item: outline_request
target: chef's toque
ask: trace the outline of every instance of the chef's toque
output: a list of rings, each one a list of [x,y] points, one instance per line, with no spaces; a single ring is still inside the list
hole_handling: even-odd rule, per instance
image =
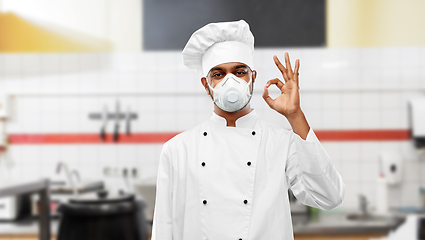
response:
[[[204,77],[206,77],[211,68],[224,63],[235,62],[239,62],[245,64],[253,70],[254,37],[250,30],[248,23],[241,19],[240,21],[213,23],[208,24],[193,33],[182,52],[184,65],[194,70]]]

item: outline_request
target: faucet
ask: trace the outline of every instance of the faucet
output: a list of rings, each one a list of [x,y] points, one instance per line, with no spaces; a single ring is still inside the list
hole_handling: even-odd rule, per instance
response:
[[[76,197],[78,197],[78,192],[75,185],[73,180],[72,177],[71,172],[70,172],[68,167],[66,163],[62,162],[59,162],[56,169],[56,173],[59,174],[62,168],[64,169],[66,176],[67,180],[71,186],[71,187],[73,191],[73,195]]]
[[[368,203],[367,199],[365,195],[360,194],[359,197],[359,205],[362,215],[368,215],[367,209],[368,205]]]
[[[81,182],[81,178],[79,172],[77,170],[73,170],[72,173],[76,178],[77,180],[77,182]]]

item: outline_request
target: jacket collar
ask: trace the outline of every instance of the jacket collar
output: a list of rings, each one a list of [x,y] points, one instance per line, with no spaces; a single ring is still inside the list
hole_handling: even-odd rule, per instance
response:
[[[258,117],[254,109],[251,109],[251,112],[237,119],[235,124],[237,129],[238,128],[253,128],[258,118]],[[214,126],[225,127],[227,127],[227,120],[213,112],[212,117],[211,115],[210,121]]]

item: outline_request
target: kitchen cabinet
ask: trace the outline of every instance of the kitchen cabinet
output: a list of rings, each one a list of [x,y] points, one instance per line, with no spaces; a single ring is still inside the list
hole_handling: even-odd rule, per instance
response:
[[[372,238],[381,238],[385,236],[387,235],[379,234],[346,234],[320,235],[315,234],[309,235],[299,235],[295,234],[294,239],[295,240],[368,240]]]
[[[0,240],[38,240],[39,238],[40,237],[36,234],[22,234],[24,235],[18,234],[15,234],[11,235],[0,235]],[[56,236],[52,235],[51,238],[52,240],[56,240]]]

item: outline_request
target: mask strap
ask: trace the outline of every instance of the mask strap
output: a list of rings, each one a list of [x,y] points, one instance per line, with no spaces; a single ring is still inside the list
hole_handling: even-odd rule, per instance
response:
[[[246,87],[249,89],[249,88],[252,83],[252,76],[250,76],[250,81],[248,82]],[[251,96],[253,92],[253,85],[250,92],[249,90],[250,94]]]
[[[207,78],[207,84],[212,91],[214,92],[214,89],[209,83]]]

